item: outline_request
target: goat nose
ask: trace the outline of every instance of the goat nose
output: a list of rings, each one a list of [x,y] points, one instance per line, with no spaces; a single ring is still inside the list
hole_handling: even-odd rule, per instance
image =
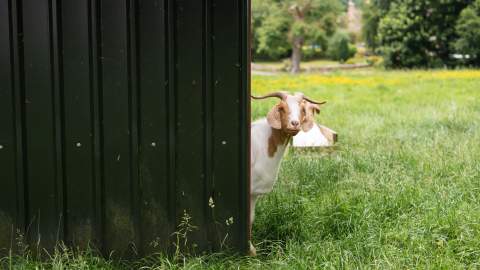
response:
[[[299,126],[299,121],[293,120],[295,121],[291,121],[291,125],[295,127]]]

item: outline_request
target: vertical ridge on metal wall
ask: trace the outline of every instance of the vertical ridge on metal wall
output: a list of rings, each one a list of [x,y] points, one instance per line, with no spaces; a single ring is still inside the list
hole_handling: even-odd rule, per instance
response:
[[[17,192],[16,181],[16,160],[10,157],[15,155],[15,122],[16,118],[15,113],[15,99],[14,90],[15,84],[14,75],[15,69],[12,54],[13,50],[12,46],[12,42],[14,31],[12,31],[12,18],[9,13],[11,7],[9,1],[0,1],[0,60],[2,64],[0,67],[0,121],[4,127],[0,131],[0,164],[5,164],[6,168],[0,171],[0,179],[5,179],[0,190],[0,220],[4,220],[0,225],[0,255],[5,253],[5,248],[10,247],[12,243],[11,239],[14,235],[13,229],[17,222],[18,204],[11,196]]]
[[[50,246],[55,244],[57,240],[57,234],[51,231],[58,232],[60,215],[56,193],[58,177],[56,170],[54,122],[53,99],[54,95],[52,77],[52,56],[50,19],[51,15],[50,1],[46,0],[22,0],[24,65],[25,99],[26,150],[27,156],[26,169],[28,173],[27,186],[29,222],[27,228],[27,237],[33,241],[40,241],[46,245]]]
[[[16,200],[16,219],[14,224],[18,229],[13,228],[11,238],[18,236],[18,231],[23,234],[27,225],[28,215],[26,206],[28,203],[26,193],[27,187],[25,182],[27,173],[25,169],[26,160],[25,137],[25,113],[24,102],[25,98],[23,66],[23,53],[22,38],[23,29],[21,11],[21,4],[19,8],[17,1],[9,0],[10,35],[11,41],[10,45],[11,59],[11,67],[14,115],[15,115],[14,124],[15,144],[14,148],[15,172],[16,191],[5,197],[11,201]],[[10,197],[15,196],[15,198]]]
[[[168,88],[167,92],[168,103],[167,101],[168,115],[168,126],[168,175],[168,207],[169,217],[171,224],[171,230],[174,231],[177,229],[177,206],[176,202],[177,192],[177,186],[176,181],[177,177],[176,168],[177,159],[176,148],[177,142],[176,138],[177,134],[177,102],[176,87],[177,83],[176,68],[176,63],[177,59],[176,54],[177,43],[176,30],[176,23],[177,18],[176,13],[176,0],[164,0],[167,4],[167,12],[166,16],[168,25],[166,30],[167,34],[167,41],[168,41],[166,50],[168,54],[167,59],[168,67],[167,72],[168,76],[167,81]]]
[[[135,253],[143,253],[142,240],[142,232],[140,229],[140,213],[141,209],[139,206],[140,201],[139,178],[139,166],[138,162],[139,156],[139,112],[138,97],[139,93],[138,72],[138,57],[137,44],[139,43],[137,33],[137,1],[133,0],[128,0],[127,17],[128,24],[127,29],[128,43],[127,47],[128,61],[128,69],[129,101],[129,122],[130,143],[131,167],[130,171],[131,208],[133,223],[135,235],[133,247]]]
[[[209,249],[218,248],[218,241],[215,234],[214,205],[215,207],[215,191],[214,180],[212,172],[213,168],[212,164],[213,158],[213,151],[212,144],[215,139],[212,132],[214,123],[212,116],[213,109],[212,105],[213,101],[212,80],[212,69],[211,38],[212,34],[211,25],[211,0],[203,0],[203,8],[202,35],[203,50],[202,55],[204,84],[203,85],[203,123],[205,128],[204,131],[204,149],[205,157],[203,161],[205,175],[204,196],[203,200],[209,203],[204,203],[204,214],[207,218],[207,237],[209,240]]]
[[[88,40],[88,65],[89,89],[90,99],[89,97],[90,106],[89,119],[90,123],[88,128],[91,130],[91,145],[89,146],[91,161],[91,180],[92,194],[91,203],[93,210],[92,216],[88,225],[91,225],[90,236],[89,240],[93,242],[99,249],[105,252],[104,241],[104,208],[103,161],[103,134],[101,126],[102,120],[101,77],[102,73],[100,61],[101,51],[101,47],[98,41],[101,40],[100,21],[98,20],[100,12],[100,2],[96,0],[89,0],[87,4],[87,23],[88,27],[86,40]]]
[[[245,251],[247,242],[242,240],[247,238],[247,219],[246,198],[243,194],[248,194],[247,188],[248,184],[249,166],[246,161],[249,159],[248,146],[245,142],[248,138],[249,131],[246,127],[250,121],[246,119],[245,97],[246,69],[242,69],[242,51],[246,41],[242,41],[240,27],[246,23],[245,10],[241,8],[247,2],[242,0],[228,1],[212,0],[213,10],[212,16],[214,36],[212,42],[213,61],[214,99],[214,114],[215,123],[222,123],[214,126],[215,141],[214,146],[214,173],[216,196],[216,219],[221,225],[217,229],[222,236],[222,244],[229,246],[238,245]],[[239,29],[239,31],[231,31],[230,27],[234,29]],[[238,155],[231,155],[231,153],[238,153]]]
[[[64,241],[65,237],[65,228],[64,221],[66,217],[66,211],[64,202],[66,193],[64,188],[65,184],[64,163],[64,152],[63,148],[64,144],[63,97],[62,70],[62,63],[63,59],[61,38],[62,40],[62,31],[61,26],[62,24],[61,17],[57,12],[62,9],[60,1],[50,0],[49,6],[50,14],[49,29],[50,34],[51,66],[52,71],[51,76],[53,92],[52,99],[52,111],[54,131],[53,142],[54,140],[55,178],[55,200],[57,211],[59,214],[57,227],[58,227],[57,233],[55,241]]]
[[[176,204],[179,209],[177,213],[177,220],[185,220],[188,215],[191,225],[200,228],[207,228],[207,218],[204,211],[208,201],[205,195],[205,190],[207,181],[204,169],[205,150],[204,145],[204,136],[206,128],[203,122],[204,116],[204,84],[205,80],[203,76],[205,69],[203,54],[203,1],[192,1],[178,0],[176,4],[176,62],[176,81],[177,109],[176,138],[177,142],[176,149],[176,174],[177,197]],[[208,237],[205,229],[197,229],[189,232],[189,242],[198,245],[197,249],[202,250],[208,249]]]
[[[91,22],[92,14],[95,10],[90,1],[63,1],[61,6],[62,32],[61,42],[62,46],[62,64],[64,137],[63,141],[65,181],[65,207],[68,211],[65,217],[65,223],[66,229],[65,240],[68,244],[81,247],[87,247],[90,242],[95,243],[96,235],[97,205],[95,201],[97,188],[95,180],[97,180],[95,150],[98,137],[95,130],[97,85],[97,81],[92,77],[96,75],[96,63],[92,54],[96,53],[92,40],[94,29]]]
[[[101,2],[102,48],[102,85],[103,121],[102,125],[104,137],[103,148],[104,155],[105,211],[105,245],[108,250],[117,250],[117,256],[132,256],[134,251],[131,246],[136,243],[135,224],[132,214],[133,204],[132,178],[132,165],[133,159],[131,149],[131,110],[129,82],[129,61],[128,48],[129,44],[128,29],[128,1],[106,0]]]

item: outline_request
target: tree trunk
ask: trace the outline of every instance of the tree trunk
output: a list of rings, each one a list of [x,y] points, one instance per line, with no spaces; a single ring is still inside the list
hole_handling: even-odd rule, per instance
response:
[[[302,56],[303,38],[304,37],[294,37],[293,39],[292,46],[292,50],[291,63],[292,61],[291,73],[296,73],[300,72],[300,64]]]

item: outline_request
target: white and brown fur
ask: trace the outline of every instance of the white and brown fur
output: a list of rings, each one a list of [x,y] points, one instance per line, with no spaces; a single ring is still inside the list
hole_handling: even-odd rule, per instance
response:
[[[314,117],[315,113],[319,113],[319,106],[311,103],[303,99],[303,93],[297,93],[294,95],[288,95],[270,110],[266,117],[253,122],[251,126],[251,187],[250,218],[251,224],[253,224],[257,199],[264,194],[271,192],[276,181],[280,164],[288,143],[292,137],[296,135],[301,130],[306,132],[312,128],[314,124]],[[252,244],[250,247],[250,254],[255,256],[255,249]]]

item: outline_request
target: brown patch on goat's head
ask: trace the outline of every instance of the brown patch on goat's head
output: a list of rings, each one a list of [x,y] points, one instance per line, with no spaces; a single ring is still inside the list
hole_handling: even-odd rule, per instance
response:
[[[272,133],[269,139],[268,153],[271,158],[274,155],[279,145],[286,144],[291,137],[296,135],[301,130],[308,131],[313,127],[314,121],[314,116],[315,112],[319,112],[319,105],[324,103],[314,102],[303,95],[305,94],[297,92],[293,95],[283,92],[275,92],[261,97],[252,97],[256,99],[262,99],[272,97],[280,98],[280,102],[271,109],[267,115],[267,121],[272,129]]]
[[[290,113],[290,110],[286,102],[282,101],[279,102],[281,103],[279,103],[272,108],[267,115],[267,120],[269,124],[273,129],[280,130],[284,130],[288,123],[289,118],[288,117]]]
[[[270,126],[274,129],[281,130],[285,133],[292,136],[296,135],[300,130],[306,115],[305,104],[302,93],[297,93],[294,95],[285,94],[284,98],[276,105],[271,109],[267,115],[267,120]]]

